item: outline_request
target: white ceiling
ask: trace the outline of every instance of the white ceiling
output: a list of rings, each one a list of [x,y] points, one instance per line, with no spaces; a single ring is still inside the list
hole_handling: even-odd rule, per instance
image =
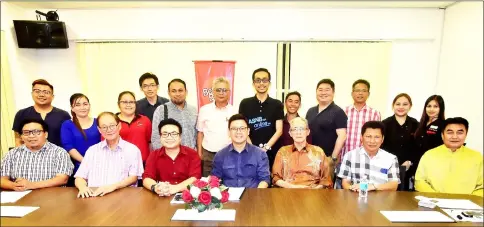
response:
[[[205,1],[186,1],[182,0],[162,1],[92,1],[7,1],[21,7],[31,9],[85,9],[108,8],[445,8],[457,1],[389,1],[385,0],[377,1],[292,1]]]

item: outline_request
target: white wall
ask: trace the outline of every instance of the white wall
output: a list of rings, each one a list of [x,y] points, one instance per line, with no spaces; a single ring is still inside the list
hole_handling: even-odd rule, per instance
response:
[[[238,9],[114,9],[80,10],[58,10],[61,21],[66,22],[71,49],[63,50],[37,50],[34,60],[38,63],[38,75],[46,78],[53,82],[56,87],[57,96],[54,104],[62,106],[65,101],[59,103],[60,95],[64,101],[75,90],[81,89],[76,69],[76,53],[74,40],[111,39],[150,39],[173,40],[239,40],[243,41],[310,40],[390,40],[394,42],[390,69],[388,93],[391,99],[406,86],[411,87],[413,91],[408,91],[416,101],[414,111],[420,112],[424,101],[434,91],[438,68],[437,64],[443,19],[443,10],[435,9]],[[18,106],[30,105],[31,101],[24,89],[16,89],[16,102]],[[24,74],[14,86],[31,81]],[[413,79],[419,80],[419,85],[414,89]],[[418,114],[410,113],[418,119]],[[30,11],[32,19],[35,14]]]
[[[476,1],[474,2],[461,2],[454,5],[447,9],[445,13],[445,18],[439,76],[437,84],[437,90],[444,98],[446,106],[446,117],[455,117],[460,116],[466,118],[469,122],[469,133],[467,137],[467,146],[477,150],[483,152],[483,52],[483,2]]]
[[[30,92],[25,92],[30,90],[32,81],[38,77],[42,77],[38,73],[37,50],[29,49],[18,49],[15,32],[13,25],[13,20],[28,20],[35,19],[35,16],[29,14],[28,11],[11,3],[2,1],[1,4],[1,28],[5,33],[6,45],[9,64],[9,68],[12,79],[12,85],[14,88],[15,105],[17,109],[24,108],[26,100],[31,103]]]

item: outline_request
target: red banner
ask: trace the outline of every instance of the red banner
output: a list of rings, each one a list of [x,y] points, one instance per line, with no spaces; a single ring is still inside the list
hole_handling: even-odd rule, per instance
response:
[[[194,61],[195,67],[196,80],[197,88],[197,92],[198,110],[202,106],[206,104],[210,103],[214,101],[212,90],[212,82],[214,78],[221,77],[225,77],[230,83],[230,96],[229,103],[233,105],[234,79],[235,61]]]

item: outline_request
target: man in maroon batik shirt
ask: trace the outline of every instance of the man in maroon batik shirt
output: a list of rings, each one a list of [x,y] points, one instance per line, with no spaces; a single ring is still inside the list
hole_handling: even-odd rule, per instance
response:
[[[188,147],[180,145],[181,141],[182,128],[179,122],[170,118],[161,121],[158,126],[158,129],[161,136],[161,141],[162,147],[150,153],[145,166],[145,171],[142,177],[143,179],[143,186],[148,189],[161,196],[168,196],[186,189],[187,185],[191,184],[197,179],[201,178],[201,161],[196,151]]]

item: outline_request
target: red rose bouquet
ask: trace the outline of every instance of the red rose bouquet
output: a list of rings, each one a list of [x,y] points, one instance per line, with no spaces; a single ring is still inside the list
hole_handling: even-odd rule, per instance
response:
[[[190,209],[188,208],[197,209],[200,213],[206,210],[217,209],[223,209],[223,203],[227,202],[229,197],[228,188],[225,186],[220,184],[220,179],[214,176],[210,176],[210,177],[197,180],[192,184],[186,187],[188,188],[182,192],[182,198],[185,203],[185,209]]]

